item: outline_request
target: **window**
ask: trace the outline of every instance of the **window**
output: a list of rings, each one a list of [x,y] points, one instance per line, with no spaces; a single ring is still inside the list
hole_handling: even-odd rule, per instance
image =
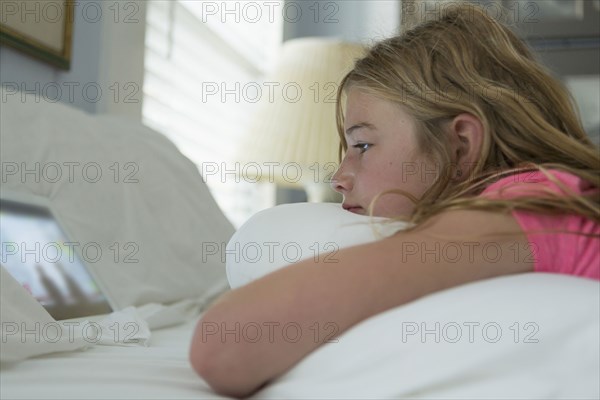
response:
[[[171,139],[185,155],[197,165],[214,197],[227,217],[237,227],[256,211],[274,205],[274,185],[247,182],[235,173],[241,167],[236,163],[237,145],[246,133],[256,106],[251,99],[246,98],[244,88],[249,83],[259,81],[273,65],[274,57],[282,41],[282,13],[276,11],[281,2],[273,1],[264,2],[186,1],[177,0],[157,1],[147,2],[147,26],[146,33],[143,122]]]

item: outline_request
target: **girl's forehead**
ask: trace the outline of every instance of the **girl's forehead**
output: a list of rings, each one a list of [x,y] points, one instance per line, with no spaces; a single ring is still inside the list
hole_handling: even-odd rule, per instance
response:
[[[375,110],[384,108],[388,102],[377,97],[362,90],[356,89],[352,89],[348,94],[346,102],[346,108],[348,113],[367,114],[371,113]]]
[[[351,89],[348,93],[346,101],[345,123],[362,122],[357,120],[365,119],[365,122],[374,122],[368,119],[394,118],[411,119],[409,112],[399,104],[370,93],[360,89]]]

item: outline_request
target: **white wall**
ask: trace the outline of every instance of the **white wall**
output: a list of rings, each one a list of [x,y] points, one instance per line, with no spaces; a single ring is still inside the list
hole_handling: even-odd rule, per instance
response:
[[[32,91],[91,113],[112,113],[124,115],[141,120],[145,19],[145,1],[113,1],[109,2],[85,0],[76,0],[75,5],[71,67],[69,71],[62,70],[31,57],[5,45],[0,46],[0,83],[4,86]]]
[[[371,44],[373,40],[391,36],[397,33],[400,21],[400,0],[343,0],[333,1],[329,0],[309,1],[286,0],[284,10],[284,40],[302,37],[314,36],[323,37],[336,37],[343,40]]]

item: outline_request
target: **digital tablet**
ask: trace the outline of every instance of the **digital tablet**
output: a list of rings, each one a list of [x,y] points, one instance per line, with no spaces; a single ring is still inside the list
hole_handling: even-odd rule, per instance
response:
[[[0,263],[57,321],[111,313],[114,305],[105,292],[82,256],[82,247],[87,244],[78,242],[77,238],[69,237],[46,198],[21,193],[9,192],[2,190],[0,194]]]

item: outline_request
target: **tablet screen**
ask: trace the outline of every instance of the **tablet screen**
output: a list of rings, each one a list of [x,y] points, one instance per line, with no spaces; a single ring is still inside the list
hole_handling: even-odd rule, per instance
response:
[[[75,241],[69,241],[51,212],[45,207],[2,200],[0,204],[0,264],[35,298],[41,303],[53,318],[60,320],[110,313],[112,310],[106,298],[88,271],[84,263],[77,253],[81,244]]]

